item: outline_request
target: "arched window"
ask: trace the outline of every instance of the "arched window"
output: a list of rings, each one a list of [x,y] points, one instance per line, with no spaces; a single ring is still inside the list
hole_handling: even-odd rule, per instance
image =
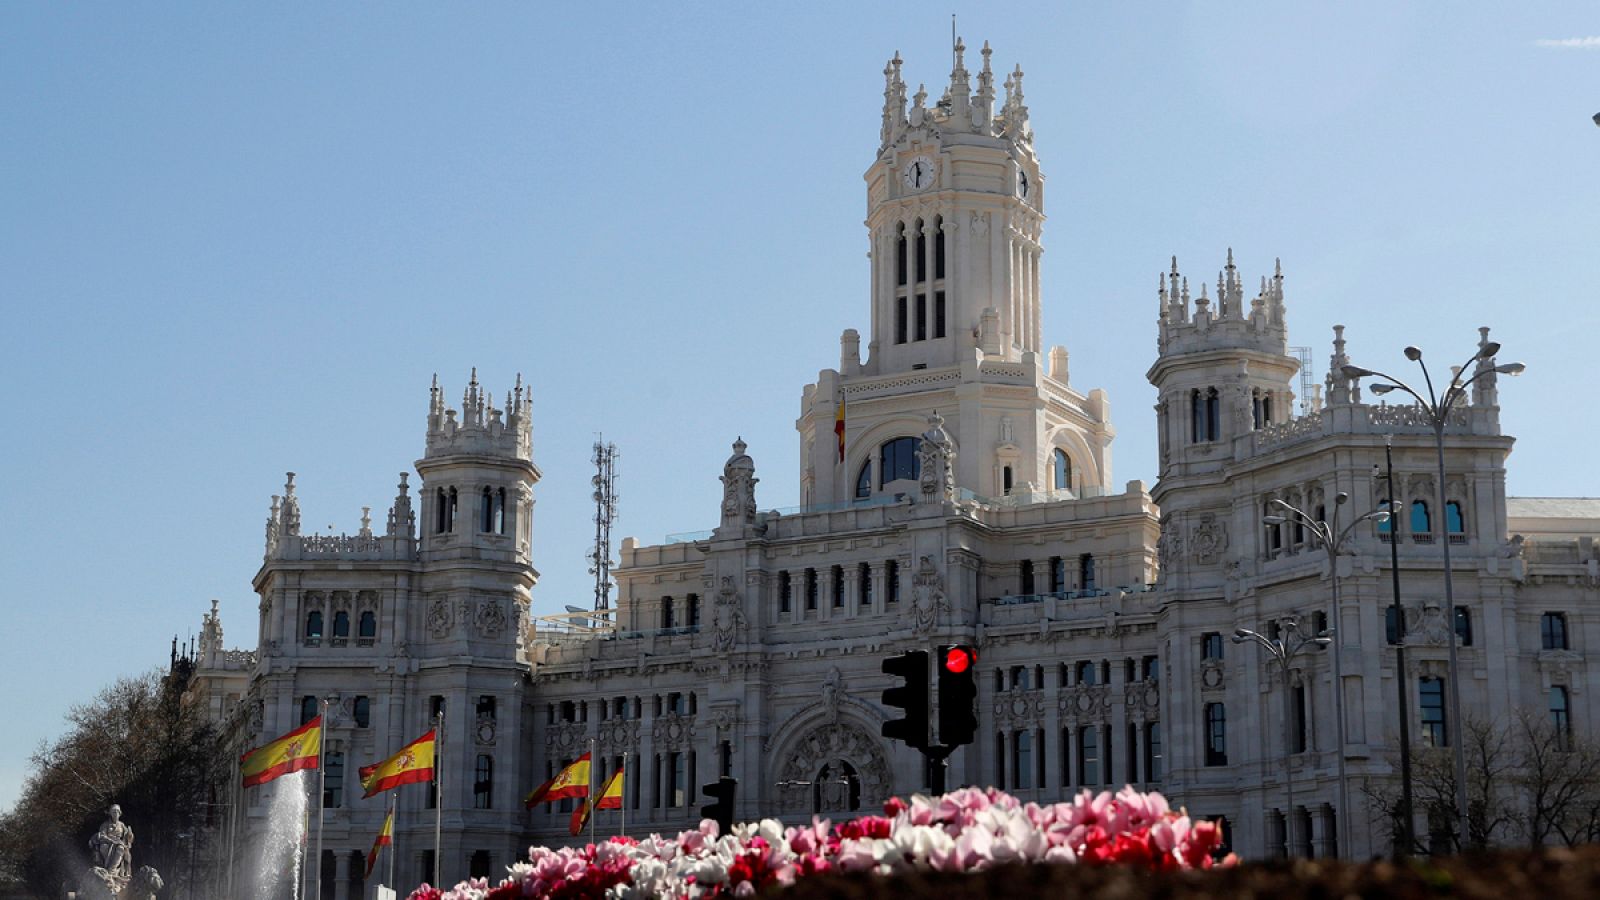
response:
[[[1268,392],[1263,398],[1262,404],[1264,423],[1269,425],[1273,423],[1273,396]]]
[[[1220,406],[1219,393],[1215,387],[1207,389],[1205,401],[1206,426],[1206,441],[1215,441],[1219,439]]]
[[[445,533],[448,529],[448,498],[444,488],[439,488],[436,492],[435,512],[436,516],[435,527],[435,533]]]
[[[903,286],[907,284],[908,276],[908,251],[906,235],[906,227],[905,223],[900,223],[896,230],[896,285]],[[898,342],[904,343],[903,336]]]
[[[1410,530],[1413,534],[1431,534],[1431,518],[1427,503],[1422,500],[1416,500],[1411,503]]]
[[[375,638],[376,632],[376,616],[374,611],[370,610],[366,610],[361,613],[358,625],[358,637],[364,639],[371,639]]]
[[[348,612],[341,610],[334,614],[333,623],[333,636],[336,638],[348,638],[350,631],[350,618]]]
[[[458,491],[453,487],[448,489],[445,498],[444,511],[445,509],[444,531],[453,533],[458,509]]]
[[[479,527],[480,532],[491,533],[494,529],[494,495],[492,489],[486,486],[481,492],[479,514],[480,518]]]
[[[919,219],[914,223],[915,237],[915,253],[914,266],[916,275],[915,281],[920,283],[927,280],[927,238],[924,221]]]
[[[1070,490],[1072,486],[1072,470],[1070,458],[1063,449],[1057,448],[1053,451],[1054,490]]]
[[[1191,421],[1191,443],[1199,443],[1205,440],[1206,433],[1204,399],[1198,388],[1190,391]]]
[[[353,716],[358,728],[370,728],[371,701],[369,697],[362,695],[355,698],[353,709]]]
[[[320,639],[324,634],[324,618],[323,613],[319,610],[313,610],[308,613],[306,618],[305,637],[309,639]]]
[[[1446,523],[1448,533],[1454,535],[1464,534],[1464,518],[1461,503],[1453,500],[1446,503]]]
[[[942,216],[935,218],[933,227],[935,236],[935,279],[945,278],[946,268],[946,242]]]
[[[872,489],[871,470],[871,459],[862,462],[856,482],[854,495],[856,499],[865,499],[870,497]]]
[[[920,467],[917,452],[919,441],[916,437],[900,437],[884,443],[880,448],[880,489],[893,481],[904,480],[917,480],[920,476]]]
[[[1252,424],[1254,429],[1259,430],[1265,424],[1262,392],[1258,388],[1252,392],[1253,408]]]

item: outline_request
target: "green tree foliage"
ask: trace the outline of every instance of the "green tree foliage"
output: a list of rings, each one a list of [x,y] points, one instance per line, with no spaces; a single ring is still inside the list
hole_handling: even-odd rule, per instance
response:
[[[14,809],[0,818],[0,879],[22,883],[40,896],[59,896],[63,885],[77,885],[89,863],[88,840],[103,820],[108,805],[119,802],[135,832],[133,851],[136,866],[152,865],[161,872],[174,896],[203,879],[197,867],[208,858],[204,844],[225,812],[219,804],[226,775],[216,729],[201,711],[184,702],[188,668],[181,659],[172,673],[155,672],[121,679],[101,691],[92,702],[73,707],[67,715],[68,729],[56,742],[42,744],[32,757],[33,770]]]

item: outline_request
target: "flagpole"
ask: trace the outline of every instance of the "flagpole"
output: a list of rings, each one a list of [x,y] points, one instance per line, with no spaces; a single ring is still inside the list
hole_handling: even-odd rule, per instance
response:
[[[394,872],[395,863],[398,853],[398,846],[397,841],[398,829],[397,824],[398,796],[397,792],[391,795],[390,823],[391,853],[388,863],[388,887],[392,889],[396,888]]]
[[[242,777],[230,778],[230,797],[228,835],[227,842],[228,858],[226,880],[226,892],[229,897],[233,896],[233,885],[235,845],[238,823],[238,809],[241,792]]]
[[[626,837],[627,782],[628,775],[626,775],[628,758],[629,752],[625,749],[622,758],[623,784],[623,794],[621,806],[619,807],[621,815],[619,834]]]
[[[589,767],[590,776],[588,801],[590,804],[589,813],[591,832],[591,844],[595,843],[596,825],[597,800],[596,793],[596,767],[594,763],[597,755],[596,750],[596,740],[592,737],[589,741],[591,763]]]
[[[322,698],[318,726],[319,740],[317,803],[318,815],[315,848],[315,889],[314,900],[319,900],[322,896],[322,846],[325,806],[325,791],[326,719],[329,703],[328,698]]]
[[[441,699],[440,708],[436,715],[436,720],[434,772],[436,817],[435,830],[435,853],[433,879],[433,886],[442,890],[440,879],[442,856],[441,836],[442,832],[442,776],[443,768],[442,764],[444,741],[444,705]]]

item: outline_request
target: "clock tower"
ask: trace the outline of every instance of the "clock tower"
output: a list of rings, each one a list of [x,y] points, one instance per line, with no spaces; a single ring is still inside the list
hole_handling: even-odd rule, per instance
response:
[[[1020,65],[1004,76],[999,97],[987,43],[975,81],[965,65],[965,46],[958,40],[948,85],[933,103],[922,85],[909,98],[898,53],[886,66],[880,145],[865,176],[871,261],[870,334],[863,359],[860,335],[854,328],[843,333],[839,370],[826,370],[806,389],[799,426],[802,436],[802,498],[808,504],[869,500],[900,491],[893,463],[904,454],[879,452],[885,440],[921,435],[936,411],[957,450],[956,486],[983,497],[1059,492],[1061,497],[1101,492],[1109,483],[1109,411],[1102,391],[1079,394],[1068,386],[1067,351],[1058,347],[1042,352],[1040,267],[1045,185],[1034,148]],[[844,451],[835,437],[841,403],[844,410]]]

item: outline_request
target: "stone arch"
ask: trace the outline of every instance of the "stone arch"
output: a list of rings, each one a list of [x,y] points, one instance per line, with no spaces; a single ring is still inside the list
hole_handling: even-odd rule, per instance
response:
[[[1075,480],[1074,492],[1088,486],[1099,487],[1103,484],[1104,478],[1097,456],[1080,429],[1068,423],[1050,427],[1040,447],[1039,472],[1048,473],[1053,467],[1052,453],[1057,448],[1064,449],[1071,462]],[[1042,482],[1048,485],[1048,475]]]
[[[893,771],[881,740],[876,735],[878,723],[866,721],[866,716],[852,705],[841,704],[836,715],[830,715],[821,704],[814,704],[791,719],[780,731],[772,745],[777,747],[775,777],[780,811],[786,815],[810,815],[814,809],[813,781],[818,772],[840,761],[848,764],[858,780],[860,809],[870,811],[879,807],[894,792]]]
[[[839,490],[843,494],[837,500],[846,501],[853,499],[858,474],[863,463],[874,463],[880,446],[887,441],[901,437],[913,437],[919,440],[928,429],[927,415],[910,412],[891,416],[876,422],[862,433],[847,438],[846,459],[840,470],[844,475]],[[950,435],[952,450],[959,453],[959,446],[954,435]],[[874,470],[873,492],[878,493],[876,471]]]

